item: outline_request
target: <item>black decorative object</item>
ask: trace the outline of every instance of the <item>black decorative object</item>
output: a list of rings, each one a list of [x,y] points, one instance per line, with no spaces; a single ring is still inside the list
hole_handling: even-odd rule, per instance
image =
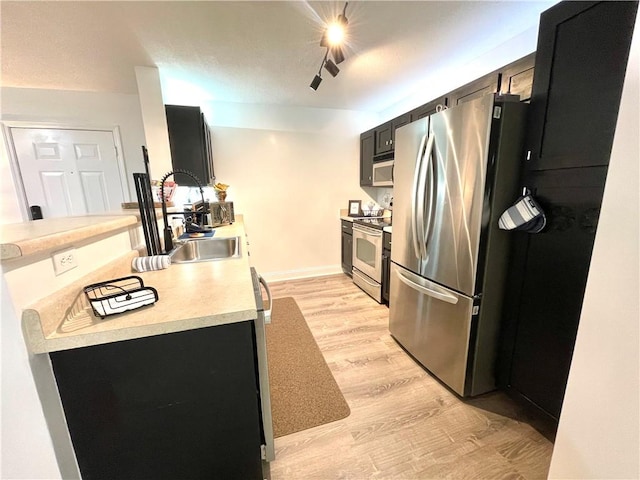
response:
[[[153,304],[159,299],[157,291],[152,287],[145,287],[142,279],[137,276],[128,276],[85,286],[83,290],[92,308],[94,315],[103,319],[108,316],[126,312]]]

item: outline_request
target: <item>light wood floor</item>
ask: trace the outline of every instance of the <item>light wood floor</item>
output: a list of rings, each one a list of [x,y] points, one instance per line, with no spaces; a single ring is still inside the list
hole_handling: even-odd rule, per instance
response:
[[[275,439],[276,459],[271,465],[272,480],[313,479],[515,479],[543,479],[547,476],[553,444],[523,420],[523,413],[503,393],[495,392],[464,402],[419,367],[395,342],[388,332],[388,309],[378,304],[356,287],[345,274],[317,278],[269,284],[275,298],[291,296],[296,299],[327,362],[351,409],[351,414],[346,419]]]

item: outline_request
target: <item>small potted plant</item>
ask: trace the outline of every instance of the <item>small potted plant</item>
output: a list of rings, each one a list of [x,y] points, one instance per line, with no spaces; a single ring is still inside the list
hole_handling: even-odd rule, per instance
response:
[[[225,202],[226,197],[227,193],[227,189],[229,188],[229,185],[221,183],[217,183],[213,185],[215,193],[215,194],[219,202]]]

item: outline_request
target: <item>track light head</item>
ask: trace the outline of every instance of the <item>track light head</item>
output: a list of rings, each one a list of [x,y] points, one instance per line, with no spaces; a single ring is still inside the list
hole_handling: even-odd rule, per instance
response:
[[[335,64],[339,64],[345,60],[345,58],[342,50],[340,46],[336,46],[331,49],[332,50],[332,54]]]
[[[327,59],[325,62],[324,66],[327,71],[335,78],[340,71],[340,70],[336,65],[331,59]]]
[[[315,75],[315,76],[310,85],[310,88],[315,91],[316,91],[322,81],[322,77],[321,79],[320,75]]]

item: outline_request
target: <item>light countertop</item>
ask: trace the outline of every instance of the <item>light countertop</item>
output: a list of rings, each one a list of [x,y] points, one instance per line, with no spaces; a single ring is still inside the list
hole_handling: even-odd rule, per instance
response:
[[[3,225],[0,231],[0,261],[8,260],[38,253],[53,248],[59,247],[106,233],[130,227],[136,225],[139,220],[135,215],[129,214],[125,215],[100,215],[52,218],[20,223]]]
[[[239,236],[241,240],[241,257],[207,262],[175,264],[164,270],[136,273],[131,271],[131,261],[137,254],[134,250],[111,264],[23,310],[23,329],[28,346],[33,353],[42,353],[112,342],[256,319],[257,313],[244,227],[240,215],[238,221],[232,225],[216,228],[214,238]],[[120,277],[128,275],[137,275],[143,279],[145,287],[152,287],[157,290],[159,299],[154,305],[101,319],[93,315],[82,290],[85,285]]]

